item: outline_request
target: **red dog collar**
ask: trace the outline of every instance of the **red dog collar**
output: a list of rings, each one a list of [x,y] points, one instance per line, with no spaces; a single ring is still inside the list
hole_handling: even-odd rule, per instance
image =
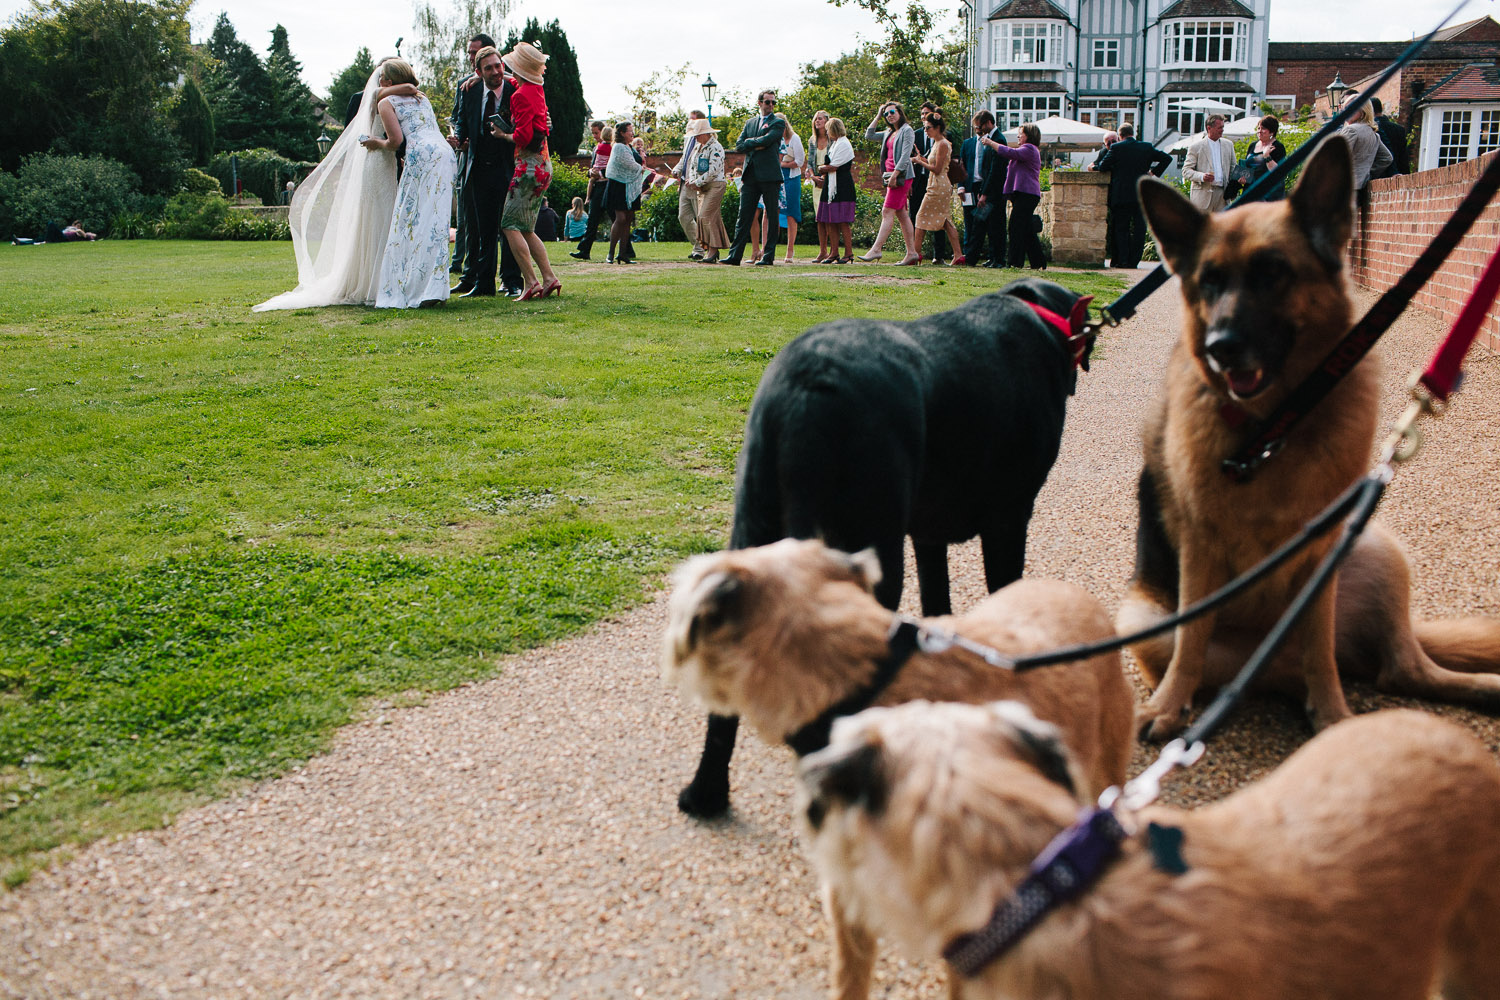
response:
[[[1081,368],[1087,345],[1083,332],[1088,316],[1088,307],[1094,296],[1083,296],[1076,300],[1068,317],[1064,317],[1034,302],[1025,302],[1039,317],[1056,331],[1073,360],[1074,368]]]

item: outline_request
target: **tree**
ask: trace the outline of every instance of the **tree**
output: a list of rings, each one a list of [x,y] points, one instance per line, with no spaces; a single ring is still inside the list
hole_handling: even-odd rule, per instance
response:
[[[425,91],[438,103],[441,96],[454,93],[459,80],[469,72],[466,57],[467,42],[474,34],[482,32],[497,38],[510,8],[511,0],[451,0],[447,12],[439,10],[434,0],[417,0],[415,8],[415,39],[411,47],[411,61]]]
[[[545,25],[530,17],[520,32],[512,30],[507,39],[505,52],[521,41],[533,42],[548,58],[545,80],[547,106],[553,120],[552,139],[548,145],[555,155],[566,155],[576,152],[583,141],[588,114],[576,55],[557,19]]]
[[[146,192],[165,193],[176,189],[184,160],[169,112],[177,79],[190,62],[189,30],[186,18],[191,0],[32,0],[31,6],[0,32],[0,85],[7,98],[0,106],[0,166],[14,171],[23,156],[40,152],[83,155],[105,153],[127,164],[138,175]]]
[[[316,139],[320,130],[319,116],[313,95],[301,78],[301,65],[291,53],[285,28],[278,24],[274,29],[266,66],[272,89],[266,126],[273,138],[273,147],[292,159],[315,160],[317,154]]]
[[[370,75],[374,70],[374,62],[369,49],[362,46],[358,51],[352,63],[337,75],[330,86],[328,94],[328,113],[337,119],[341,120],[350,99],[353,95],[362,93]]]
[[[173,114],[178,134],[190,164],[199,167],[206,165],[215,151],[215,128],[211,109],[196,80],[188,76],[173,106]]]
[[[205,91],[214,115],[218,150],[232,150],[274,145],[268,127],[271,111],[273,85],[270,75],[253,49],[239,38],[226,13],[221,12],[206,46],[211,59],[205,77]]]

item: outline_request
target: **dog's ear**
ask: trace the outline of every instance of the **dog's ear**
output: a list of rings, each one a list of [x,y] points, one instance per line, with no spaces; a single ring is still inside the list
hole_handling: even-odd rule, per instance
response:
[[[820,829],[831,805],[862,806],[868,815],[875,817],[882,812],[888,797],[888,782],[884,768],[882,747],[878,739],[868,738],[850,750],[836,744],[807,757],[800,766],[800,779],[807,793],[806,819],[813,831]]]
[[[1150,176],[1143,176],[1138,183],[1138,197],[1161,256],[1169,265],[1173,273],[1180,275],[1188,273],[1196,264],[1202,232],[1208,217],[1172,186]]]
[[[694,605],[687,636],[687,649],[695,648],[704,635],[741,616],[747,589],[746,581],[736,573],[729,571],[722,571],[706,576],[695,590],[696,601]]]
[[[872,546],[848,556],[850,571],[867,592],[872,592],[882,579],[883,575],[878,555]]]
[[[1043,776],[1064,788],[1076,798],[1078,794],[1078,785],[1075,779],[1073,758],[1063,742],[1061,731],[1055,726],[1039,719],[1022,703],[1011,701],[1002,701],[989,704],[988,709],[1003,725],[1010,741]]]
[[[1349,146],[1345,140],[1336,135],[1321,143],[1308,162],[1288,200],[1294,216],[1312,248],[1332,274],[1342,269],[1344,251],[1353,230],[1353,167]]]

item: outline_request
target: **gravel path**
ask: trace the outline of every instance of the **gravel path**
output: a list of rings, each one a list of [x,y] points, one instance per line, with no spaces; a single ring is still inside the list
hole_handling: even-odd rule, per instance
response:
[[[745,736],[735,763],[733,817],[707,826],[678,815],[674,796],[696,760],[703,718],[660,684],[655,655],[665,617],[659,600],[609,621],[582,637],[509,659],[500,678],[434,697],[421,707],[379,711],[342,732],[331,751],[288,776],[184,815],[170,828],[99,845],[0,899],[0,995],[24,997],[823,997],[828,949],[815,887],[790,822],[791,755]],[[1131,569],[1139,425],[1177,328],[1176,289],[1168,289],[1108,340],[1071,406],[1064,448],[1033,520],[1028,573],[1072,579],[1114,605]],[[1500,465],[1500,358],[1476,357],[1452,414],[1431,427],[1429,447],[1395,482],[1381,513],[1411,547],[1417,614],[1500,613],[1500,530],[1494,487]],[[1172,787],[1178,802],[1212,797],[1271,766],[1307,736],[1294,705],[1255,700],[1217,741],[1207,762]],[[1416,315],[1388,335],[1386,421],[1400,411],[1402,379],[1443,331],[1435,321]],[[877,997],[939,997],[938,972],[886,954],[878,966]],[[955,605],[965,607],[982,595],[976,548],[966,545],[954,555]],[[1500,734],[1496,719],[1440,708],[1472,725],[1494,747]],[[1356,711],[1393,702],[1354,690]]]

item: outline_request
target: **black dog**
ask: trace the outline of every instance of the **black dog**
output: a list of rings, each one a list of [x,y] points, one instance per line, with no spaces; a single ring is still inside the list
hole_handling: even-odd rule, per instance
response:
[[[1026,534],[1034,502],[1058,454],[1066,404],[1094,342],[1081,332],[1089,301],[1054,283],[1027,278],[950,311],[914,321],[840,320],[816,326],[787,345],[767,367],[751,405],[737,475],[731,548],[747,548],[787,538],[819,538],[843,552],[875,548],[884,577],[874,592],[882,604],[895,610],[902,594],[904,536],[912,536],[923,612],[930,616],[950,613],[947,545],[980,536],[987,586],[992,592],[1022,576]],[[678,798],[681,810],[699,817],[716,816],[728,808],[728,770],[739,719],[711,714],[704,751],[695,777]]]

